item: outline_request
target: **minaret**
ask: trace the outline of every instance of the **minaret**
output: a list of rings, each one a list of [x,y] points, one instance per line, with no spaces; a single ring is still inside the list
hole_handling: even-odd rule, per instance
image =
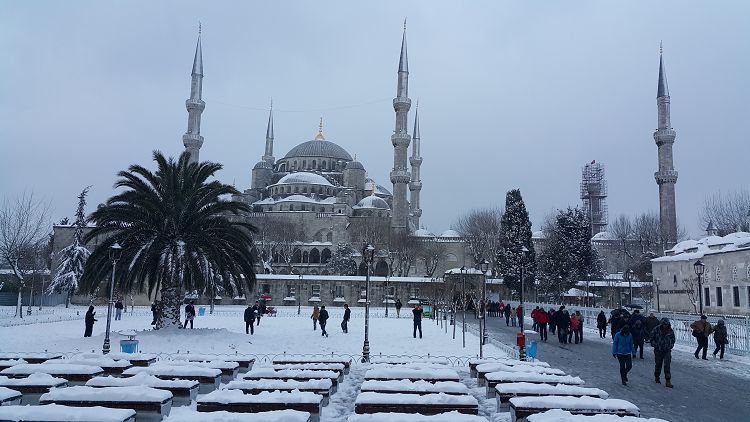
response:
[[[398,72],[397,95],[392,102],[396,115],[395,129],[391,139],[394,149],[394,165],[389,177],[393,185],[393,210],[391,226],[394,232],[402,232],[408,230],[408,224],[409,206],[407,200],[407,185],[410,181],[410,176],[407,166],[407,150],[411,140],[407,130],[408,112],[412,101],[408,97],[408,65],[406,39],[406,21],[404,27]]]
[[[183,136],[183,142],[186,149],[190,154],[190,163],[199,162],[199,151],[203,143],[203,138],[200,134],[200,129],[201,115],[205,107],[205,103],[202,99],[202,87],[203,71],[201,41],[201,28],[199,24],[199,32],[191,75],[192,78],[190,99],[186,100],[186,107],[189,115],[188,120],[188,130]]]
[[[275,160],[273,156],[273,143],[274,139],[273,116],[273,104],[271,101],[271,109],[270,109],[267,127],[265,148],[265,152],[262,160],[272,165],[274,164]]]
[[[673,166],[673,153],[672,149],[676,134],[670,123],[670,100],[661,46],[660,47],[660,58],[659,75],[657,91],[658,127],[653,136],[658,148],[658,170],[654,175],[659,188],[660,222],[661,239],[664,250],[671,248],[677,241],[676,207],[675,202],[675,185],[678,175]]]
[[[420,207],[420,194],[422,186],[420,175],[420,169],[422,161],[418,114],[418,101],[415,111],[415,116],[413,134],[412,155],[409,160],[411,165],[411,181],[409,185],[410,193],[410,208],[412,217],[413,227],[420,228],[420,218],[422,214],[422,210]]]

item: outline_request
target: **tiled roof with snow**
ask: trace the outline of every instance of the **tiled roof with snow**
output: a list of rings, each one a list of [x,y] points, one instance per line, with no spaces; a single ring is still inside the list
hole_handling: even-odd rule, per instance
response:
[[[451,238],[455,238],[460,237],[460,235],[457,231],[450,229],[441,233],[439,237]]]
[[[287,175],[281,178],[276,184],[312,184],[328,186],[333,186],[326,178],[320,175],[314,173],[306,172],[296,172]]]
[[[665,256],[653,259],[652,262],[687,261],[695,259],[700,259],[707,255],[727,252],[745,249],[750,249],[750,233],[744,232],[735,232],[722,237],[720,236],[708,236],[697,240],[686,240],[678,243],[671,249],[665,251]]]
[[[423,228],[422,228],[420,229],[419,229],[414,232],[414,236],[419,237],[434,237],[435,235],[427,230]]]
[[[358,209],[381,209],[388,210],[389,207],[386,201],[379,197],[374,195],[371,195],[364,198],[356,205],[351,208]]]

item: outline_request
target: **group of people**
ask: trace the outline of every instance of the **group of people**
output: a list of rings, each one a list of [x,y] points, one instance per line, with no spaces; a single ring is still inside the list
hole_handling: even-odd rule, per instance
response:
[[[248,305],[244,312],[244,319],[246,327],[246,334],[254,335],[255,324],[259,326],[262,317],[266,312],[266,308],[265,303],[258,300],[256,300],[254,304],[248,304]]]
[[[583,336],[584,318],[579,311],[569,312],[564,305],[561,305],[558,310],[551,308],[547,311],[538,306],[531,312],[531,316],[533,323],[533,329],[540,334],[540,340],[546,342],[548,338],[548,330],[554,336],[557,332],[558,341],[563,344],[576,343],[574,344],[583,343]]]
[[[714,327],[709,323],[706,315],[701,315],[700,319],[691,324],[692,334],[697,340],[698,346],[694,354],[697,360],[702,350],[702,360],[707,360],[708,338],[712,333],[716,347],[713,353],[714,358],[719,353],[720,360],[724,358],[725,346],[729,343],[726,325],[723,319],[719,319]]]
[[[315,304],[310,318],[313,320],[313,331],[316,331],[319,324],[321,330],[321,336],[329,337],[329,333],[325,330],[330,316],[324,304],[319,307]],[[414,306],[412,311],[413,315],[413,337],[416,338],[418,330],[419,333],[419,338],[422,338],[422,328],[421,323],[423,311],[422,306],[418,304]],[[344,334],[348,333],[348,324],[351,318],[351,310],[347,304],[343,304],[344,312],[340,326]],[[397,315],[400,315],[400,301],[397,301]]]

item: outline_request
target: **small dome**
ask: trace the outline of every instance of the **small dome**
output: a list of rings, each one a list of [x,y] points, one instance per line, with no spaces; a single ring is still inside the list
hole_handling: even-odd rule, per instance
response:
[[[453,238],[460,237],[460,235],[457,231],[450,229],[441,233],[440,237],[449,238]]]
[[[379,209],[388,210],[390,209],[386,201],[374,195],[370,195],[361,200],[358,204],[352,208],[359,209]]]
[[[326,178],[320,175],[314,173],[304,172],[296,172],[287,175],[281,178],[277,183],[280,184],[312,184],[329,186],[333,186]]]
[[[419,237],[434,237],[434,234],[423,228],[419,229],[414,232],[414,236]]]
[[[269,163],[265,161],[261,161],[257,163],[256,163],[253,169],[267,169],[272,170],[273,168],[273,166]]]
[[[376,188],[375,191],[376,195],[392,197],[393,196],[391,192],[387,189],[381,185],[376,184]]]
[[[356,169],[357,170],[365,170],[365,169],[361,162],[354,160],[356,161],[351,161],[346,164],[345,169],[352,170]]]
[[[352,159],[350,154],[340,146],[332,142],[323,140],[312,140],[300,144],[291,149],[285,156],[285,159],[297,157],[320,157],[333,158],[337,160],[351,161]]]

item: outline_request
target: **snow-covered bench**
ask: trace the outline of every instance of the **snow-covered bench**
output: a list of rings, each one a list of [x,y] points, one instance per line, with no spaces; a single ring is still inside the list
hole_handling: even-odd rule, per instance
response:
[[[257,368],[242,375],[242,380],[286,380],[305,381],[322,379],[326,379],[330,380],[332,384],[331,390],[334,394],[337,391],[339,372],[329,371],[296,370],[290,369],[275,371],[271,368],[266,367],[264,368]]]
[[[0,387],[6,387],[20,392],[23,396],[22,400],[24,404],[37,404],[40,396],[54,388],[66,387],[68,383],[66,379],[54,377],[48,374],[36,373],[23,378],[9,378],[4,376],[0,376]]]
[[[238,380],[229,382],[224,388],[241,390],[245,394],[258,394],[265,391],[283,391],[290,392],[296,390],[303,392],[311,392],[323,396],[322,406],[327,406],[333,385],[330,379],[317,379],[304,381],[273,379],[262,379],[260,380]]]
[[[4,406],[0,407],[0,421],[27,422],[68,422],[72,421],[81,422],[135,422],[135,418],[136,412],[131,409],[115,409],[100,407],[74,407],[51,404],[42,406]]]
[[[228,382],[236,378],[239,372],[239,363],[232,361],[223,361],[219,360],[209,361],[195,361],[178,360],[174,361],[163,361],[164,364],[175,365],[185,365],[219,369],[221,372],[221,382]]]
[[[195,380],[185,380],[181,379],[173,380],[165,380],[146,373],[139,373],[130,377],[123,378],[110,376],[106,377],[98,377],[88,381],[85,386],[94,387],[114,387],[137,386],[143,386],[168,391],[173,394],[172,403],[173,406],[178,406],[189,405],[197,396],[199,388],[199,382]]]
[[[539,397],[516,397],[510,399],[510,409],[512,422],[526,421],[528,416],[538,413],[542,413],[552,409],[559,409],[567,411],[575,415],[588,415],[605,414],[621,416],[640,416],[640,412],[638,407],[628,401],[617,399],[605,399],[589,397],[547,396]]]
[[[42,363],[40,364],[23,364],[14,366],[0,371],[0,375],[16,378],[20,378],[28,376],[35,373],[42,373],[60,377],[66,379],[70,385],[81,385],[92,378],[103,374],[103,369],[98,366],[50,363]]]
[[[404,380],[395,380],[385,381],[367,380],[362,383],[361,392],[373,392],[389,394],[417,394],[421,395],[428,394],[440,393],[456,395],[465,395],[470,394],[469,388],[463,383],[451,381],[433,383],[421,380],[416,381]]]
[[[0,354],[0,359],[4,360],[17,359],[21,359],[25,361],[30,364],[35,364],[44,362],[51,359],[58,359],[64,357],[60,354],[50,353],[34,353],[12,352],[5,352]]]
[[[110,352],[107,356],[112,359],[119,360],[127,360],[134,366],[140,366],[142,367],[149,366],[157,361],[157,354],[139,353],[130,353],[114,352]],[[88,355],[84,355],[84,357],[88,357]]]
[[[132,376],[142,372],[159,378],[168,380],[173,379],[194,380],[200,382],[199,393],[208,393],[218,388],[221,380],[221,370],[214,368],[209,368],[191,365],[171,365],[162,363],[158,363],[147,367],[134,366],[124,371],[122,375],[124,377]]]
[[[556,384],[574,385],[583,386],[584,382],[581,378],[568,375],[556,375],[522,372],[499,371],[497,372],[490,372],[485,375],[486,382],[487,398],[493,398],[496,394],[496,385],[506,383],[517,383],[522,382],[529,383],[558,385]]]
[[[412,381],[422,380],[432,382],[459,381],[459,376],[455,370],[446,368],[445,369],[437,368],[424,369],[392,367],[385,367],[383,368],[375,368],[368,370],[365,376],[365,380],[379,380],[383,381],[396,380],[401,380],[406,379]]]
[[[170,392],[142,386],[122,387],[106,387],[98,388],[83,386],[76,386],[60,389],[55,389],[41,396],[39,401],[40,405],[51,404],[56,404],[74,407],[89,407],[100,406],[113,409],[131,409],[136,411],[138,421],[151,420],[160,420],[169,415],[172,403],[172,396]]]
[[[251,370],[255,362],[255,358],[246,357],[239,355],[222,355],[200,354],[180,354],[169,356],[173,360],[182,360],[192,362],[209,362],[214,361],[237,362],[239,366],[239,372],[243,373]]]
[[[597,388],[582,387],[574,385],[556,384],[558,385],[541,384],[537,384],[522,382],[520,383],[507,383],[499,384],[495,387],[497,396],[497,403],[498,409],[502,408],[507,409],[510,399],[514,397],[557,396],[592,397],[607,399],[609,394],[605,391]]]
[[[627,416],[619,417],[607,414],[591,415],[586,416],[582,415],[571,414],[570,412],[558,409],[553,409],[545,412],[531,415],[527,418],[528,422],[667,422],[666,420],[655,418],[646,418]]]
[[[4,387],[0,387],[0,406],[21,405],[22,394],[21,392],[8,388]]]
[[[428,394],[424,395],[414,394],[389,394],[370,392],[361,392],[355,400],[355,413],[359,414],[382,413],[392,412],[399,413],[418,413],[424,415],[432,415],[454,411],[466,414],[478,415],[478,402],[476,398],[470,395]]]
[[[191,410],[185,410],[175,409],[164,422],[310,422],[311,416],[309,412],[305,412],[293,410],[282,410],[254,413],[236,413],[224,411],[208,412],[199,412]]]
[[[509,366],[513,366],[524,365],[532,366],[551,367],[548,363],[541,361],[521,361],[516,359],[504,358],[487,358],[483,359],[475,358],[469,360],[468,363],[471,377],[476,378],[477,374],[476,367],[479,365],[489,363],[501,363]]]
[[[351,363],[351,359],[339,358],[286,358],[273,359],[273,364],[293,364],[316,363],[339,363],[344,365],[344,373],[348,374],[350,369]]]
[[[486,418],[479,416],[460,413],[456,411],[444,413],[433,415],[410,414],[402,413],[384,413],[362,414],[361,415],[355,414],[348,417],[347,422],[391,422],[398,421],[421,422],[487,422]]]
[[[22,359],[0,359],[0,370],[2,370],[16,365],[23,364],[27,364],[28,362]]]
[[[297,391],[289,392],[262,392],[258,394],[245,394],[239,390],[217,390],[197,399],[197,411],[202,412],[211,412],[224,410],[232,412],[254,413],[288,409],[309,412],[311,416],[311,422],[319,422],[322,404],[322,396],[314,393]]]
[[[403,365],[410,364],[431,364],[446,365],[450,365],[449,359],[445,358],[430,358],[412,359],[406,358],[384,357],[374,357],[370,359],[370,363],[375,364]]]
[[[485,376],[487,373],[500,371],[513,372],[526,372],[556,375],[565,375],[565,372],[559,369],[555,368],[536,366],[530,366],[522,365],[510,366],[503,363],[487,363],[476,366],[475,368],[477,375],[477,382],[478,386],[484,386],[486,382]]]
[[[95,358],[91,357],[84,358],[80,357],[76,357],[69,359],[60,359],[48,360],[42,363],[45,364],[67,364],[82,365],[97,366],[103,369],[105,375],[120,375],[124,370],[133,366],[128,360],[115,360],[108,357],[102,357],[100,356]]]
[[[343,381],[344,371],[344,365],[340,363],[306,363],[302,364],[273,364],[272,368],[276,371],[289,369],[296,370],[326,371],[334,371],[339,373],[339,381]]]

